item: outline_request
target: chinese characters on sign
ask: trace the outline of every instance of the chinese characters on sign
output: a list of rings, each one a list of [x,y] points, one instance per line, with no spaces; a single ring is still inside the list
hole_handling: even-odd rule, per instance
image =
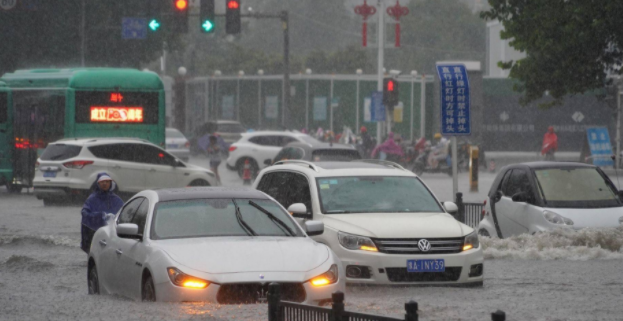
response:
[[[597,166],[613,166],[614,164],[611,158],[612,152],[612,147],[610,141],[608,130],[606,127],[593,127],[587,129],[588,141],[591,153],[593,157],[593,164]]]
[[[471,135],[470,106],[470,99],[469,84],[466,69],[464,65],[437,65],[438,74],[440,78],[441,100],[441,108],[440,112],[441,120],[441,134],[448,136]]]
[[[101,107],[95,106],[90,108],[90,118],[91,122],[124,122],[143,123],[143,107]]]

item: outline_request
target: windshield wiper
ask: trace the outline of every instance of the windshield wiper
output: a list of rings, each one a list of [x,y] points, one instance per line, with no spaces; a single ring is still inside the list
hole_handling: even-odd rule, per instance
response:
[[[253,236],[257,236],[257,233],[244,221],[240,212],[240,209],[235,200],[236,199],[232,199],[233,203],[234,203],[235,207],[236,218],[238,223],[248,235]]]
[[[249,199],[249,204],[257,209],[269,217],[269,218],[280,226],[284,228],[290,236],[295,236],[295,233],[280,219],[259,205],[254,202],[250,200]]]

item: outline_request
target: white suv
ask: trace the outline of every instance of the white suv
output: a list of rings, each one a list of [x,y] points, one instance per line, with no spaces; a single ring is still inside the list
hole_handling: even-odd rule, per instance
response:
[[[49,144],[37,162],[33,184],[36,197],[43,200],[46,205],[56,203],[73,197],[84,199],[88,195],[98,173],[107,172],[117,183],[118,191],[124,195],[133,194],[146,189],[192,186],[212,186],[219,185],[214,174],[209,170],[183,162],[157,146],[145,140],[129,138],[82,138],[78,139],[65,139]]]
[[[241,178],[245,161],[249,160],[252,171],[255,175],[262,168],[267,166],[264,162],[268,159],[272,160],[281,150],[287,144],[293,142],[299,142],[318,143],[320,142],[306,134],[294,132],[276,131],[258,131],[249,133],[243,133],[241,139],[231,145],[229,149],[229,156],[227,159],[227,168],[231,170],[237,170]]]
[[[320,162],[293,161],[279,161],[275,165],[261,171],[255,183],[255,188],[273,197],[299,220],[315,220],[324,222],[325,234],[313,237],[316,241],[328,245],[342,260],[346,273],[347,283],[372,284],[424,284],[431,285],[454,284],[481,286],[483,282],[483,254],[476,231],[470,227],[455,220],[448,212],[458,211],[456,204],[450,202],[440,203],[427,187],[416,175],[394,163],[378,161]]]

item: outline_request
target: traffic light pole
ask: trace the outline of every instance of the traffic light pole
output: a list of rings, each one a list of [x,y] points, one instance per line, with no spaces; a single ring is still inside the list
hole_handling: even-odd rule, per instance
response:
[[[378,59],[377,82],[377,91],[383,92],[383,79],[384,75],[383,71],[384,61],[384,22],[385,4],[383,0],[379,0],[378,3],[379,8],[378,21]],[[382,134],[381,134],[383,126],[381,122],[377,120],[377,144],[381,144]],[[389,122],[388,113],[386,110],[387,123]]]

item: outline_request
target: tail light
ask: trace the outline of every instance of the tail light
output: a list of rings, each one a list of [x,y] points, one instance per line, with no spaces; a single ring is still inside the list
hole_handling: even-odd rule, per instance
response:
[[[483,203],[483,207],[481,213],[481,219],[484,219],[484,217],[486,213],[485,209],[487,202],[486,198]]]
[[[235,146],[230,146],[229,148],[229,152],[232,152],[236,150],[238,148]]]
[[[187,148],[191,147],[190,146],[190,142],[187,141],[184,146]]]
[[[79,161],[74,161],[63,163],[63,166],[70,169],[81,169],[85,167],[87,165],[93,164],[93,161],[85,161],[77,160]]]

